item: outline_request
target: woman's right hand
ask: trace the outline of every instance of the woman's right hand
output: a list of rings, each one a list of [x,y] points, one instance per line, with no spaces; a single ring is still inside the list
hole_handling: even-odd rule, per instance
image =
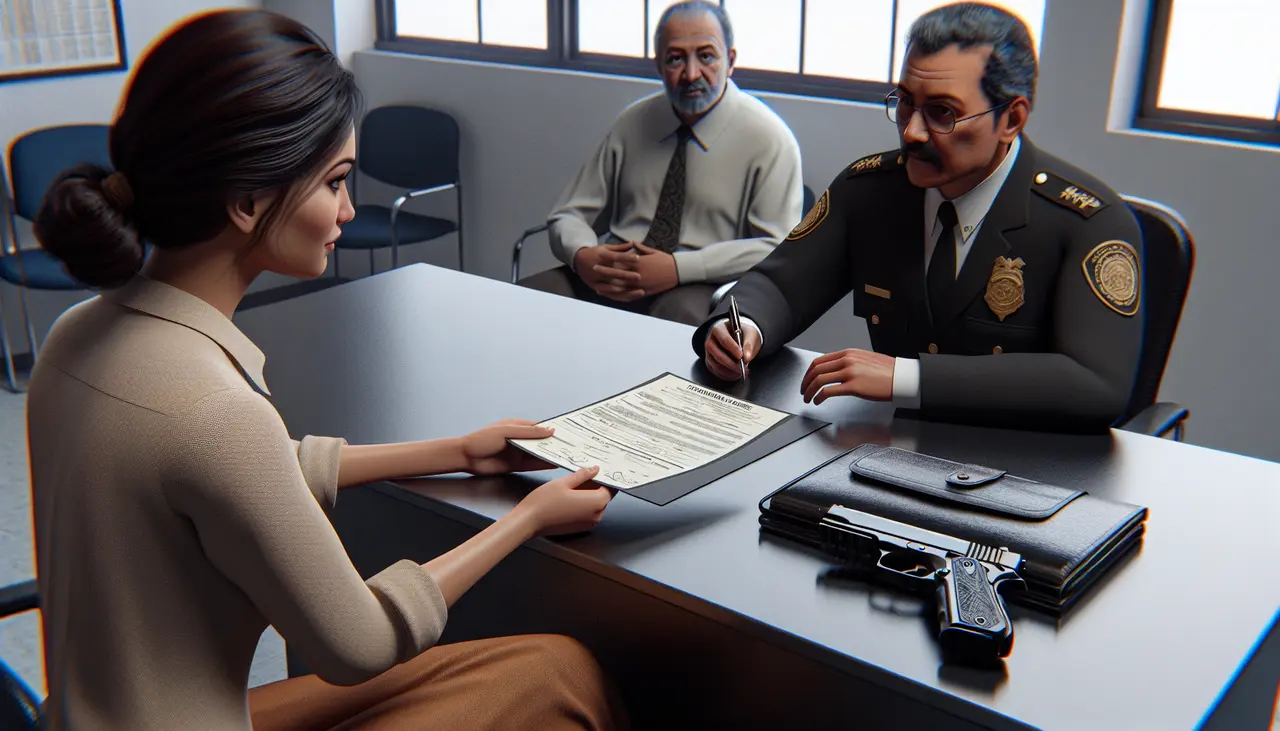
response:
[[[586,531],[598,524],[606,507],[612,498],[615,491],[607,487],[588,484],[600,472],[598,467],[581,469],[569,475],[546,482],[528,495],[517,505],[513,512],[521,513],[529,522],[535,536],[559,535]]]

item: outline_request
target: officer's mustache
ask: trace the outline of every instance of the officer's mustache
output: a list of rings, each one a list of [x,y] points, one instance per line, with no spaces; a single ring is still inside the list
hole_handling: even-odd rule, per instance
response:
[[[937,168],[941,168],[941,160],[935,148],[929,143],[910,142],[902,144],[902,150],[904,154],[930,164]]]

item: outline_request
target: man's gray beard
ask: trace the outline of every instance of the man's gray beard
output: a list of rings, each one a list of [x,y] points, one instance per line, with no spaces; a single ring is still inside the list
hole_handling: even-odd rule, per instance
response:
[[[673,107],[680,113],[690,115],[698,115],[704,113],[716,104],[720,99],[725,87],[724,82],[709,88],[709,92],[695,98],[686,98],[682,96],[680,89],[667,89],[667,96]]]

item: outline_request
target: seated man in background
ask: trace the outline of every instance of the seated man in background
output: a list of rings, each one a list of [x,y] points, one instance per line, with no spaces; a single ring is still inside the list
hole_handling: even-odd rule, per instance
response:
[[[697,1],[674,4],[661,16],[655,35],[656,62],[666,90],[639,100],[624,110],[593,156],[561,196],[549,218],[551,249],[565,265],[520,281],[523,286],[689,324],[700,324],[711,312],[711,298],[718,284],[734,279],[768,255],[802,216],[801,158],[798,144],[786,124],[761,101],[740,91],[730,79],[736,58],[730,21],[719,5]]]
[[[867,321],[874,352],[850,349],[817,357],[799,385],[806,402],[821,403],[830,396],[851,395],[920,410],[922,417],[1009,427],[1081,431],[1104,430],[1125,414],[1143,341],[1141,282],[1142,242],[1137,222],[1119,195],[1095,177],[1034,147],[1022,133],[1032,108],[1038,67],[1028,28],[1016,17],[993,7],[968,3],[941,7],[921,17],[910,30],[904,67],[896,89],[886,98],[886,110],[899,129],[900,149],[867,156],[842,171],[785,242],[732,289],[744,318],[745,360],[779,350],[852,290],[855,314]],[[714,374],[726,380],[740,378],[739,350],[725,324],[725,304],[695,334],[693,346]]]

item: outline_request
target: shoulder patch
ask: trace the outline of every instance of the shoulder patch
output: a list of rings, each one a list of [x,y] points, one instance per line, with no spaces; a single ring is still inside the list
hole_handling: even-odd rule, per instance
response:
[[[1141,270],[1138,256],[1134,247],[1125,241],[1111,240],[1098,245],[1088,255],[1082,264],[1085,277],[1096,296],[1109,308],[1124,316],[1134,316],[1138,311],[1141,298]]]
[[[867,156],[855,161],[848,166],[845,177],[848,178],[870,172],[890,170],[899,167],[903,164],[902,152],[894,150]]]
[[[1048,200],[1075,212],[1087,219],[1110,205],[1088,190],[1065,179],[1049,171],[1040,171],[1034,176],[1032,190]]]
[[[825,219],[829,211],[829,188],[822,193],[792,232],[784,240],[794,240],[802,238],[813,232]]]

